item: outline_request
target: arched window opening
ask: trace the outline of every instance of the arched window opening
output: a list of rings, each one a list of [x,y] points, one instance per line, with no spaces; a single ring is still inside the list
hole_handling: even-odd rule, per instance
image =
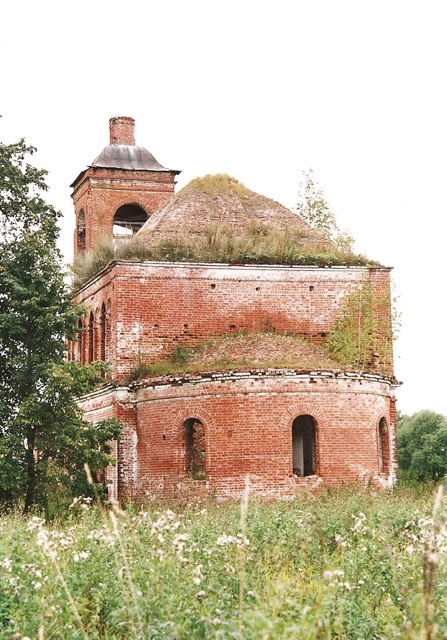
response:
[[[148,216],[142,208],[134,204],[127,204],[118,208],[115,214],[113,222],[113,236],[118,239],[125,239],[136,233],[144,224],[148,218]]]
[[[104,302],[101,307],[100,317],[99,338],[99,359],[105,361],[106,359],[106,310]]]
[[[379,472],[385,474],[389,474],[390,469],[389,460],[389,431],[386,419],[382,417],[379,422],[379,436],[378,440],[379,456]]]
[[[82,208],[78,216],[77,229],[77,251],[84,251],[86,246],[86,231],[85,214]]]
[[[88,334],[88,362],[90,363],[94,361],[94,316],[92,310],[89,315]]]
[[[204,426],[201,421],[194,418],[189,418],[183,423],[185,450],[185,469],[190,477],[196,480],[206,480],[206,462],[205,431]]]
[[[78,322],[78,346],[79,360],[81,364],[85,364],[85,345],[84,328],[83,323],[81,319],[79,319]]]
[[[301,415],[294,419],[292,426],[292,440],[293,462],[293,474],[297,476],[308,476],[316,474],[316,424],[314,418],[309,415]]]

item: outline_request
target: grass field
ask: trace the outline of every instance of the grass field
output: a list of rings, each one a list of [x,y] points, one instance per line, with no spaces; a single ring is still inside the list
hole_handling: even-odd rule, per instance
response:
[[[444,523],[445,504],[434,486],[415,490],[399,487],[392,493],[378,493],[371,489],[346,488],[299,494],[294,501],[265,503],[246,495],[240,504],[197,503],[184,507],[148,505],[143,510],[95,507],[78,500],[63,519],[48,524],[37,516],[26,518],[11,513],[0,518],[0,639],[155,639],[212,638],[253,640],[334,638],[364,640],[401,638],[414,639],[447,638],[447,534]]]

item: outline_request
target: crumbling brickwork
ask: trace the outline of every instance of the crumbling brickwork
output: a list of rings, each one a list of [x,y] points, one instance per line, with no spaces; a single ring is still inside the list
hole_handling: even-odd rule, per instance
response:
[[[395,439],[387,440],[382,452],[384,465],[380,472],[380,424],[385,422],[388,433],[394,433],[395,425],[391,420],[391,381],[381,376],[324,372],[307,373],[266,371],[227,373],[199,376],[190,374],[173,378],[148,380],[122,390],[119,400],[119,414],[126,417],[126,428],[120,447],[121,495],[131,499],[143,500],[168,496],[186,499],[191,496],[208,492],[221,499],[240,496],[244,489],[246,476],[249,475],[251,490],[259,495],[291,497],[310,478],[297,477],[293,472],[292,426],[297,416],[308,415],[314,418],[316,426],[316,460],[315,477],[326,485],[335,485],[341,482],[391,484],[396,462]],[[188,444],[184,429],[192,422],[200,422],[205,436],[205,472],[203,478],[192,478],[188,461]],[[88,417],[93,418],[92,398],[84,398],[82,405]],[[116,390],[110,388],[105,397],[116,402]],[[102,414],[100,410],[93,416],[98,419]]]
[[[114,444],[118,464],[107,471],[106,479],[110,495],[125,501],[170,497],[185,499],[210,493],[220,499],[240,497],[248,475],[251,491],[262,496],[293,497],[298,487],[353,482],[392,486],[396,476],[396,418],[391,333],[390,269],[382,266],[323,267],[319,266],[242,265],[114,261],[95,275],[77,292],[76,298],[85,308],[78,343],[70,345],[70,357],[86,362],[104,358],[111,366],[103,387],[79,401],[87,420],[93,422],[116,415],[125,424],[120,442]],[[133,375],[138,366],[168,359],[177,346],[192,347],[214,337],[249,332],[272,332],[300,336],[320,348],[328,339],[347,299],[367,285],[373,301],[374,326],[371,361],[364,367],[307,370],[291,367],[202,371],[135,380]],[[73,184],[76,221],[75,252],[91,249],[102,235],[112,235],[114,223],[128,224],[134,233],[140,224],[139,211],[160,221],[160,207],[173,195],[176,172],[162,168],[146,150],[136,152],[132,118],[114,118],[110,124],[110,145]],[[158,222],[143,228],[146,238],[157,226]],[[128,165],[130,157],[139,157],[137,170]],[[276,209],[269,204],[268,210],[273,217]]]
[[[94,359],[99,359],[99,354],[105,353],[112,366],[112,377],[121,380],[129,376],[140,362],[150,363],[168,357],[176,345],[193,345],[211,337],[244,331],[267,330],[301,335],[319,344],[323,343],[331,328],[344,296],[355,290],[364,282],[369,282],[376,295],[389,299],[389,269],[361,267],[341,268],[241,266],[152,263],[122,263],[113,264],[102,272],[78,293],[78,300],[91,310],[94,327],[89,329],[90,315],[85,316],[85,334],[79,345],[82,360],[88,361],[93,342]],[[383,317],[383,326],[390,328],[390,307],[382,303],[379,310]],[[392,357],[383,372],[392,376]],[[100,337],[105,335],[106,339],[103,346]]]

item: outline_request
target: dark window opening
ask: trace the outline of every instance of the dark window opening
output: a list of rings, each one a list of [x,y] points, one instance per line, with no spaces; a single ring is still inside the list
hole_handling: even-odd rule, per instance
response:
[[[88,328],[88,362],[90,363],[94,361],[94,317],[93,312],[90,312]]]
[[[148,216],[142,208],[134,204],[127,204],[118,208],[115,214],[113,222],[113,237],[122,237],[131,236],[137,232],[144,224],[147,220]]]
[[[293,474],[300,477],[314,475],[316,472],[316,424],[314,418],[309,415],[301,415],[294,419],[292,426],[292,440],[293,462]]]
[[[189,418],[183,424],[185,448],[185,469],[190,477],[196,480],[206,480],[206,460],[205,437],[205,430],[202,422],[194,418]]]
[[[85,342],[83,322],[80,318],[78,321],[78,335],[77,333],[78,340],[79,360],[81,364],[85,364]]]
[[[379,473],[389,474],[390,469],[389,460],[389,432],[387,423],[385,418],[381,418],[379,424],[379,440],[378,444],[379,450]]]
[[[77,230],[77,251],[84,251],[86,246],[85,241],[85,237],[86,233],[85,228],[86,225],[85,220],[85,215],[84,210],[81,209],[78,217]]]
[[[101,307],[100,321],[99,332],[99,359],[105,362],[106,358],[106,337],[107,333],[106,322],[106,308],[104,302]],[[104,376],[104,372],[102,372],[101,376]]]

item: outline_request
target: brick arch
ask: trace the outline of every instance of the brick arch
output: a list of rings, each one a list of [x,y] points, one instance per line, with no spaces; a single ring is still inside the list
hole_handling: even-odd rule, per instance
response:
[[[304,403],[297,403],[288,407],[284,412],[281,418],[280,423],[281,428],[286,429],[292,426],[292,424],[295,418],[301,415],[311,415],[315,421],[317,429],[325,422],[324,414],[316,403],[302,402]]]
[[[319,431],[324,421],[324,414],[316,403],[308,402],[301,402],[288,407],[283,414],[280,423],[282,429],[290,434],[290,447],[291,465],[294,461],[293,444],[293,423],[298,416],[308,415],[312,417],[314,421],[314,433],[313,456],[314,462],[313,464],[314,470],[312,474],[320,474],[321,456],[321,439]]]
[[[184,422],[189,418],[194,418],[204,423],[207,428],[215,428],[216,424],[213,416],[207,411],[201,408],[197,408],[192,406],[178,412],[175,418],[174,422],[174,426],[177,430],[181,428]]]
[[[143,226],[150,216],[147,210],[147,208],[133,201],[134,202],[126,202],[116,208],[112,222],[113,227],[121,227],[129,230],[134,234]]]
[[[184,448],[183,441],[184,435],[182,429],[184,422],[191,418],[198,420],[204,425],[205,431],[206,468],[207,476],[210,468],[211,452],[210,443],[210,431],[215,429],[216,424],[212,415],[205,410],[191,406],[178,412],[174,421],[174,427],[177,432],[177,465],[180,470],[182,468],[184,459]]]

